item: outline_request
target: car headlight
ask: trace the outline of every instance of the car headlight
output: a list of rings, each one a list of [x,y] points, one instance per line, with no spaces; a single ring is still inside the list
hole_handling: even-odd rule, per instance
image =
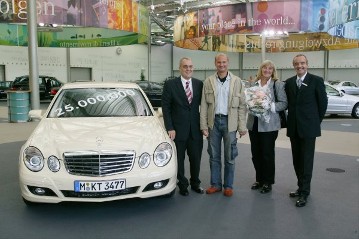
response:
[[[150,163],[151,157],[148,153],[144,153],[140,156],[139,161],[139,167],[143,169],[147,168],[148,167]]]
[[[168,143],[161,143],[156,149],[154,153],[154,162],[158,167],[162,167],[168,164],[172,156],[173,151],[171,145]]]
[[[51,171],[54,172],[58,172],[60,169],[60,163],[59,159],[55,156],[50,156],[47,161],[48,166]]]
[[[40,150],[34,147],[29,147],[25,150],[24,155],[24,162],[27,168],[32,171],[36,172],[41,171],[44,165],[44,158]]]

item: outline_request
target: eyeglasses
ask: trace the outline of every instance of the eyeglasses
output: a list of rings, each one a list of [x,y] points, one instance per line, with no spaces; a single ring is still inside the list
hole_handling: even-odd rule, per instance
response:
[[[193,65],[182,65],[182,68],[189,69],[193,69]]]

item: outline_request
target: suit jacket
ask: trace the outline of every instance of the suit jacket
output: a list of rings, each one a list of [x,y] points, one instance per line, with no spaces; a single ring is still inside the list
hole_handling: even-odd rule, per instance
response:
[[[268,86],[268,87],[270,91],[271,101],[276,103],[275,104],[275,108],[276,112],[275,113],[271,111],[269,113],[270,118],[268,123],[265,122],[264,119],[259,118],[258,121],[258,132],[266,132],[275,131],[281,129],[280,117],[278,112],[281,111],[285,110],[287,107],[287,99],[286,94],[284,88],[285,83],[279,80],[275,81],[271,80],[271,81]],[[252,130],[253,128],[254,121],[254,117],[252,114],[248,114],[247,122],[247,126],[248,130]],[[277,98],[278,102],[274,102],[276,101],[275,100],[274,90],[273,87],[276,87]],[[253,83],[251,83],[251,86],[258,86],[259,82],[257,81]]]
[[[300,88],[298,89],[296,81],[298,76],[294,76],[286,80],[285,89],[287,95],[288,103],[287,132],[287,137],[293,137],[297,135],[301,138],[312,138],[321,136],[321,130],[320,125],[324,117],[327,107],[328,100],[327,97],[323,78],[309,73],[307,73]]]
[[[167,131],[172,130],[176,130],[176,135],[175,140],[187,140],[190,136],[194,139],[201,139],[203,138],[202,134],[200,130],[200,121],[199,108],[200,104],[203,85],[202,81],[192,78],[192,94],[193,98],[191,104],[189,104],[185,91],[181,81],[180,77],[176,78],[165,82],[162,97],[162,108],[164,123],[165,127]]]

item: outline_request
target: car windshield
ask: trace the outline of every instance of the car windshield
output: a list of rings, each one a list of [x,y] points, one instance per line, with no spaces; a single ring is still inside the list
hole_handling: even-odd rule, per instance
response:
[[[137,89],[123,88],[79,88],[77,89],[66,89],[62,90],[53,105],[48,116],[49,118],[70,117],[124,117],[145,116],[152,115],[151,111],[144,98],[141,92]]]

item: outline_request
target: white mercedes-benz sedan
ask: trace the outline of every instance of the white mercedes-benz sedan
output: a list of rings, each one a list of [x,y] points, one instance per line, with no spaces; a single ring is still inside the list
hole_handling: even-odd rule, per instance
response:
[[[38,110],[33,110],[29,112],[30,117],[40,119],[39,123],[21,149],[19,159],[19,173],[21,193],[25,203],[57,203],[66,201],[89,202],[98,202],[116,200],[128,198],[145,198],[159,196],[171,196],[175,193],[177,168],[176,149],[174,143],[168,136],[160,119],[160,112],[154,111],[147,97],[138,85],[133,83],[109,83],[79,82],[65,84],[58,92],[45,112]]]

